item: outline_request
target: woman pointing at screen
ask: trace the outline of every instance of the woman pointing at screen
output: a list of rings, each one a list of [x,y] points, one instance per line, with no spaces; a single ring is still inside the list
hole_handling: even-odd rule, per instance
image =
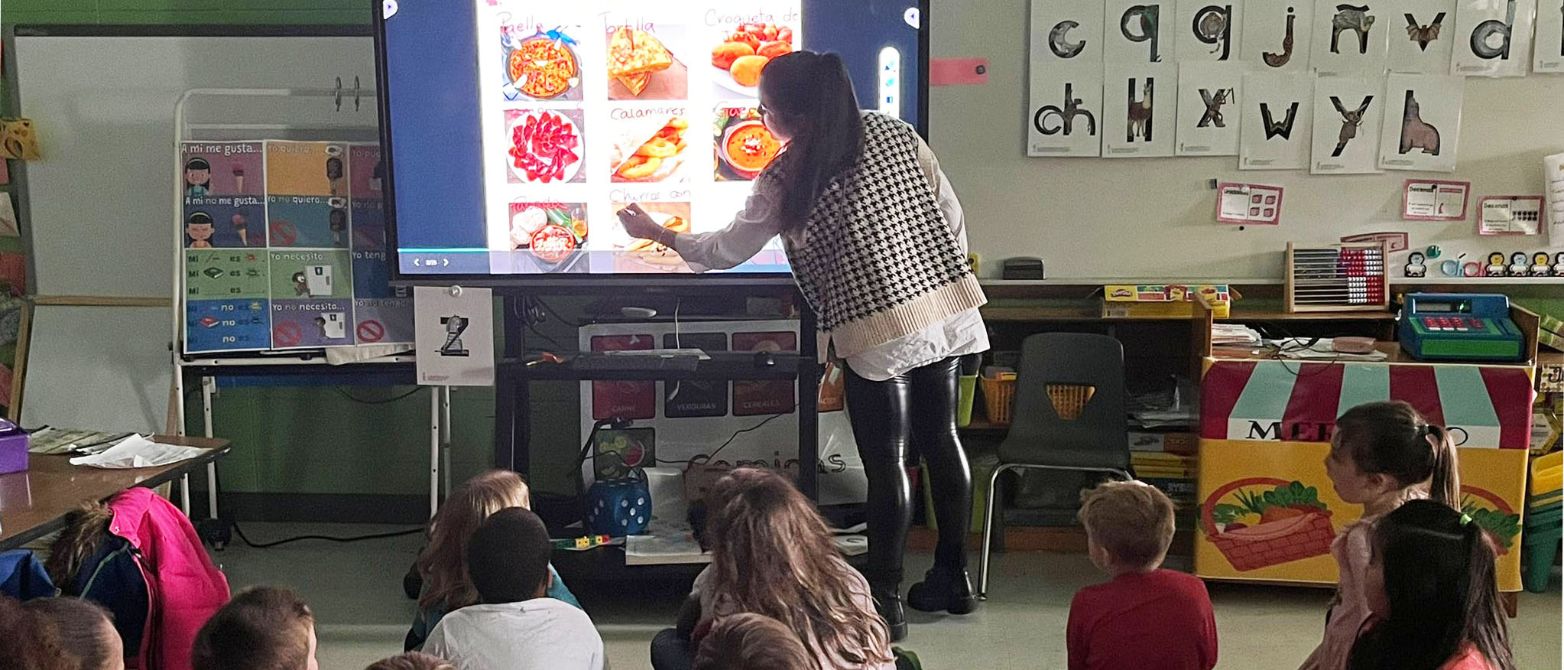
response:
[[[928,466],[940,536],[934,568],[908,592],[908,604],[917,609],[965,614],[976,607],[965,567],[972,494],[969,467],[955,429],[958,357],[988,349],[986,329],[977,309],[987,301],[967,261],[962,210],[934,155],[910,126],[887,115],[860,112],[847,70],[837,55],[799,52],[772,59],[763,72],[759,87],[762,119],[786,148],[757,179],[744,209],[728,227],[711,233],[679,234],[658,225],[635,205],[618,213],[628,234],[672,247],[695,269],[726,269],[749,261],[771,238],[780,236],[800,290],[818,316],[823,347],[847,362],[846,403],[868,482],[869,579],[876,603],[896,640],[906,635],[906,623],[899,594],[904,546],[913,511],[905,465],[920,455]]]

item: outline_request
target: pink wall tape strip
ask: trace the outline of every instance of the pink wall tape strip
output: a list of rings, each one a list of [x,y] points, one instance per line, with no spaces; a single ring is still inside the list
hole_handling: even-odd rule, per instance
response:
[[[982,85],[987,83],[989,62],[988,58],[942,58],[940,59],[931,59],[929,67],[929,82],[931,86]]]

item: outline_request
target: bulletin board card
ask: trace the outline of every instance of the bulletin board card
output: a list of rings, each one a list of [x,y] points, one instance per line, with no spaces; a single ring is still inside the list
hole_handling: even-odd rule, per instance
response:
[[[390,288],[381,185],[383,170],[378,145],[264,140],[229,142],[184,142],[179,159],[184,206],[180,218],[185,353],[287,350],[371,344],[410,343],[414,340],[412,298]]]
[[[1541,158],[1564,150],[1556,112],[1564,102],[1564,77],[1541,70],[1452,74],[1453,53],[1470,49],[1471,36],[1486,20],[1506,21],[1504,0],[1473,14],[1472,3],[1434,0],[1370,3],[1362,21],[1335,2],[1178,3],[1169,1],[1039,0],[1032,3],[973,3],[933,7],[935,57],[985,55],[992,61],[987,85],[931,89],[931,145],[964,207],[971,246],[996,276],[1002,258],[1035,256],[1047,262],[1049,281],[1112,283],[1280,281],[1286,242],[1325,245],[1363,234],[1407,234],[1409,246],[1390,257],[1399,281],[1410,254],[1438,245],[1445,259],[1479,260],[1494,252],[1556,255],[1564,250],[1564,236],[1480,237],[1473,215],[1458,221],[1416,222],[1401,219],[1402,186],[1408,178],[1470,181],[1472,205],[1488,194],[1542,194]],[[1216,182],[1263,183],[1286,190],[1286,205],[1276,226],[1222,225],[1215,220]],[[1535,24],[1517,19],[1510,52],[1492,60],[1530,62],[1535,47],[1561,48],[1553,31],[1564,17],[1555,1],[1546,19],[1535,0],[1516,0],[1515,15],[1536,13],[1536,40],[1519,34]],[[1248,140],[1250,169],[1242,169],[1245,130],[1259,133]],[[1504,283],[1557,283],[1560,278],[1527,278]],[[1304,82],[1293,90],[1279,90],[1290,74]],[[1408,34],[1407,13],[1415,16],[1420,30]],[[1171,134],[1172,155],[1160,144]],[[1495,46],[1501,34],[1484,31]]]

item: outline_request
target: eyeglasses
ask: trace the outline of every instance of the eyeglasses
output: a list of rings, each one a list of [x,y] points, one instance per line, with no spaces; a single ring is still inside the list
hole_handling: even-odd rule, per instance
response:
[[[763,104],[758,104],[758,112],[761,117],[766,117],[769,113],[768,108]]]

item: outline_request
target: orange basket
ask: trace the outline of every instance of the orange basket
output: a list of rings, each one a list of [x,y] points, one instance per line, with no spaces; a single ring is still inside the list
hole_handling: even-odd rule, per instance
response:
[[[1336,535],[1330,512],[1326,510],[1266,523],[1236,531],[1218,531],[1211,514],[1217,501],[1241,487],[1255,485],[1271,486],[1288,483],[1281,479],[1257,477],[1231,482],[1212,493],[1201,507],[1201,522],[1206,537],[1238,572],[1246,572],[1322,555],[1328,555]]]
[[[990,423],[997,425],[1009,425],[1012,420],[1012,411],[1016,386],[1016,378],[996,378],[982,377],[980,381],[984,397],[986,413]]]

